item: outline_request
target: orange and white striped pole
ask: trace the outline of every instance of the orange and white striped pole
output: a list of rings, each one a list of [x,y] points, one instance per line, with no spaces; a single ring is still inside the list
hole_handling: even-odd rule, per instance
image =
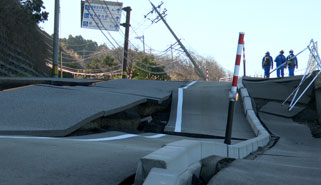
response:
[[[208,68],[206,68],[206,82],[208,82],[209,81]]]
[[[132,79],[132,75],[133,71],[131,70],[129,75],[129,79]]]
[[[244,76],[246,76],[246,64],[245,51],[244,42],[243,45],[243,68]]]
[[[228,113],[227,124],[226,128],[225,139],[224,143],[229,145],[230,143],[231,145],[231,137],[233,118],[234,114],[234,110],[235,102],[236,102],[238,98],[237,89],[237,85],[239,73],[240,65],[242,54],[243,49],[244,45],[244,33],[240,31],[239,36],[238,45],[237,49],[236,60],[235,65],[233,78],[232,85],[231,89],[229,93],[229,104]]]
[[[235,101],[236,96],[237,92],[237,85],[239,73],[240,67],[240,65],[242,54],[244,43],[244,33],[242,32],[240,33],[239,34],[239,38],[237,52],[235,64],[234,72],[233,76],[232,87],[231,89],[229,98]]]

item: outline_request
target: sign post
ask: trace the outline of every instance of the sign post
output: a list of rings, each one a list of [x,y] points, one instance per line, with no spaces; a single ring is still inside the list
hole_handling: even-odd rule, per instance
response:
[[[129,44],[128,46],[129,40],[129,36],[130,20],[130,13],[132,9],[130,8],[132,7],[126,7],[122,9],[125,11],[126,11],[126,23],[120,24],[125,27],[125,32],[124,49],[123,66],[123,68],[122,79],[126,79],[127,77],[127,62],[128,54],[128,50]]]
[[[54,25],[54,29],[53,46],[53,60],[52,73],[52,77],[54,78],[58,78],[58,62],[59,58],[58,56],[59,48],[59,15],[60,9],[59,11],[60,4],[59,6],[60,0],[55,0],[55,10]]]
[[[87,0],[81,2],[81,26],[82,28],[95,29],[100,29],[102,28],[108,31],[119,31],[120,27],[121,14],[122,10],[122,5],[124,5],[120,2],[101,1],[99,0]]]

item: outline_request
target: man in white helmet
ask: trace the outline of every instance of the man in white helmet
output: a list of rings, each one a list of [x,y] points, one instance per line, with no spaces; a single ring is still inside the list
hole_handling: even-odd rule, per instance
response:
[[[298,62],[297,57],[293,54],[293,50],[291,50],[290,49],[289,54],[287,57],[287,64],[286,64],[288,68],[289,74],[289,76],[294,76],[294,72],[295,68],[298,69]]]

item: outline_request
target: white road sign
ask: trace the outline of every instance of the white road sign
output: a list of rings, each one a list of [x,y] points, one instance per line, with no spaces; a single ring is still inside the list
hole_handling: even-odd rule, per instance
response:
[[[120,2],[101,1],[99,0],[84,0],[86,1],[82,1],[82,15],[81,26],[82,28],[97,29],[112,31],[119,31],[122,9],[122,5],[124,5]]]

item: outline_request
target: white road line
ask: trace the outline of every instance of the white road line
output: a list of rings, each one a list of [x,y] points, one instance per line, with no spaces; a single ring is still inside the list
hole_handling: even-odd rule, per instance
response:
[[[166,134],[155,134],[157,135],[147,136],[143,136],[146,138],[154,139],[159,138],[166,136]]]
[[[119,140],[135,137],[139,136],[138,135],[132,134],[127,134],[123,135],[111,137],[101,138],[83,139],[68,139],[66,140],[77,141],[89,142],[98,141],[108,141]]]
[[[184,89],[190,88],[189,87],[197,82],[198,81],[194,81],[190,82],[186,87],[185,85]]]
[[[104,141],[109,141],[125,139],[135,137],[139,137],[137,136],[144,137],[150,139],[155,139],[160,138],[166,136],[166,134],[159,134],[148,136],[142,136],[134,134],[123,134],[125,135],[121,135],[112,137],[99,138],[83,139],[79,139],[73,138],[75,139],[67,138],[48,137],[43,137],[25,136],[0,136],[0,139],[31,139],[50,140],[58,140],[75,141],[87,142]]]
[[[196,83],[196,81],[194,81],[190,83],[186,86],[182,88],[179,88],[178,91],[178,93],[177,107],[176,122],[174,131],[177,132],[181,132],[182,120],[182,116],[183,100],[183,89],[187,89],[188,88],[192,85]]]
[[[176,117],[175,132],[181,132],[181,126],[182,118],[182,114],[183,98],[183,90],[184,89],[180,88],[178,90],[177,110]]]

